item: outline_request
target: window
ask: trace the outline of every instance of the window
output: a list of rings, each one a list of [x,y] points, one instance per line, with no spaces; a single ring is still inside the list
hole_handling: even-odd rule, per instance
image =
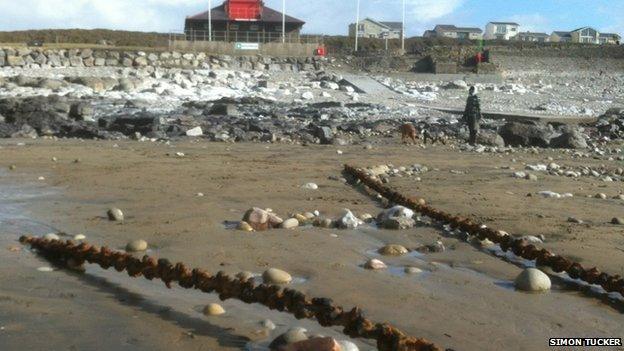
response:
[[[505,34],[507,32],[506,27],[507,26],[501,25],[497,25],[496,28],[496,33],[499,34]]]
[[[516,28],[515,27],[511,27],[510,31],[512,32],[516,32]]]
[[[250,31],[257,31],[259,30],[259,26],[254,24],[255,25],[250,25]]]
[[[230,24],[229,27],[230,30],[237,30],[239,29],[239,25],[237,24]]]
[[[365,29],[365,25],[363,24],[359,24],[358,27],[358,31],[364,31]]]

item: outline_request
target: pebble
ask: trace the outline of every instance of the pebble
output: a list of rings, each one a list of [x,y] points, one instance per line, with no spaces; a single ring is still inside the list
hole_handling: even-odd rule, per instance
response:
[[[37,180],[44,181],[45,179],[45,177],[41,176],[37,178],[39,179]]]
[[[183,157],[186,155],[182,152],[176,152],[175,155],[179,157]]]
[[[242,271],[238,273],[237,272],[236,276],[239,280],[243,281],[247,281],[254,278],[254,274],[252,272],[246,271]]]
[[[369,213],[365,213],[361,215],[360,214],[360,219],[366,223],[370,223],[374,221],[374,217],[370,214]]]
[[[282,347],[290,344],[308,339],[308,337],[305,333],[308,331],[305,328],[292,328],[277,337],[270,343],[269,348],[271,350],[278,350]]]
[[[582,224],[583,222],[583,221],[575,217],[568,217],[567,221],[571,223],[573,223]]]
[[[295,214],[293,218],[297,220],[300,223],[298,224],[303,224],[309,221],[309,219],[314,218],[314,216],[313,216],[310,218],[309,218],[306,216],[298,213],[296,214]]]
[[[295,218],[288,218],[290,219],[286,219],[283,223],[282,221],[281,228],[284,229],[293,229],[299,226],[299,221]]]
[[[9,168],[9,170],[13,171],[14,170],[17,168],[16,165],[10,165]]]
[[[365,266],[363,266],[367,269],[376,270],[386,269],[387,267],[387,265],[383,262],[381,260],[375,259],[369,259],[365,264]]]
[[[199,192],[195,195],[198,197],[204,197],[204,193],[200,192]]]
[[[395,244],[390,244],[383,247],[378,250],[378,253],[382,255],[395,256],[400,256],[408,253],[409,251],[403,246]]]
[[[283,220],[279,217],[274,214],[269,209],[265,210],[260,208],[255,207],[248,210],[243,217],[243,221],[248,222],[254,230],[261,231],[266,230],[270,228],[274,228],[278,227],[282,224]]]
[[[266,319],[260,322],[260,326],[263,328],[271,331],[276,329],[276,325],[269,319]]]
[[[254,231],[254,230],[250,224],[244,221],[240,221],[237,227],[238,230],[250,232]]]
[[[51,272],[55,270],[52,267],[44,266],[42,267],[37,268],[37,271],[42,272]]]
[[[360,225],[364,223],[359,219],[348,209],[344,209],[344,213],[338,221],[338,226],[343,229],[355,229]]]
[[[224,308],[220,305],[216,303],[211,303],[207,305],[206,305],[203,310],[203,314],[207,316],[216,316],[225,314],[225,312]]]
[[[47,233],[49,234],[45,234],[43,238],[46,240],[54,241],[55,240],[60,240],[60,238],[57,234],[53,233]]]
[[[124,221],[124,215],[122,211],[120,209],[116,208],[110,208],[107,212],[108,219],[111,221]]]
[[[405,273],[408,274],[418,274],[423,272],[420,268],[414,267],[405,267],[404,270]]]
[[[57,157],[53,157],[52,156],[51,161],[56,162],[58,161]]]
[[[607,195],[603,193],[599,193],[594,196],[594,197],[598,199],[606,199],[607,197]]]
[[[264,283],[271,284],[289,284],[292,280],[292,276],[285,271],[275,268],[270,268],[264,272],[262,276]]]
[[[546,291],[550,290],[551,286],[551,282],[549,277],[544,273],[538,269],[534,268],[527,268],[516,277],[515,281],[515,285],[517,289],[525,291],[538,292]]]
[[[611,222],[612,224],[619,225],[623,225],[624,223],[624,218],[616,217],[614,217]]]
[[[129,252],[135,252],[146,251],[148,247],[148,243],[145,240],[139,239],[135,240],[133,240],[129,242],[126,246],[126,251]]]
[[[538,179],[536,175],[532,174],[527,174],[526,179],[532,181],[537,181]]]
[[[336,340],[330,337],[314,337],[307,340],[297,341],[299,342],[292,343],[280,349],[282,351],[342,351],[341,347]]]
[[[414,227],[416,223],[414,219],[406,217],[393,217],[385,220],[382,224],[383,228],[387,229],[396,230],[408,229]]]
[[[83,234],[78,234],[73,237],[75,241],[81,241],[86,239],[86,236]]]
[[[336,152],[338,155],[342,155],[343,153],[343,151],[341,150],[336,150]]]
[[[317,218],[313,223],[313,225],[318,227],[325,228],[331,228],[334,226],[334,222],[331,219],[327,218]]]
[[[316,190],[318,189],[318,185],[314,183],[307,183],[303,185],[302,188],[310,190]]]

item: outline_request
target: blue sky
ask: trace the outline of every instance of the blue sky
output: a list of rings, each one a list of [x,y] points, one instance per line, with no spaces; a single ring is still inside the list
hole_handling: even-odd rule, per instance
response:
[[[488,21],[514,21],[521,24],[521,30],[551,32],[555,30],[569,30],[584,26],[592,26],[603,32],[613,32],[624,33],[624,0],[431,0],[406,0],[407,6],[406,26],[408,35],[419,35],[436,24],[455,24],[461,26],[475,26],[483,28]],[[184,17],[207,9],[208,0],[0,0],[0,30],[14,30],[52,28],[102,28],[168,32],[166,31],[183,29]],[[287,0],[287,13],[306,21],[304,32],[318,34],[346,34],[347,24],[355,21],[356,0]],[[401,0],[361,0],[361,17],[371,17],[379,20],[401,21]],[[277,9],[281,9],[281,0],[264,0],[267,5]],[[214,5],[220,4],[222,0],[213,0]]]

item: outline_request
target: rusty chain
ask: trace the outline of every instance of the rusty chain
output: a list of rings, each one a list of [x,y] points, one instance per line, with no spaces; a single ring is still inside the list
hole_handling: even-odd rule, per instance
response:
[[[449,225],[453,229],[459,229],[482,240],[488,239],[499,245],[504,252],[511,250],[515,255],[528,260],[535,260],[537,265],[550,267],[557,273],[566,272],[572,279],[580,279],[590,284],[600,285],[606,292],[617,292],[624,297],[624,279],[618,275],[612,275],[602,272],[595,267],[586,269],[579,263],[553,253],[546,249],[537,247],[524,239],[517,239],[481,224],[475,222],[470,219],[452,215],[436,209],[413,197],[409,198],[387,187],[383,183],[368,176],[366,172],[349,165],[344,165],[345,172],[355,177],[367,186],[395,204],[402,205],[438,221]]]
[[[106,247],[99,248],[83,242],[78,244],[71,241],[51,240],[35,237],[23,236],[19,239],[22,244],[30,246],[50,258],[66,260],[73,259],[75,265],[81,265],[85,262],[97,264],[105,269],[112,267],[119,272],[126,270],[128,275],[132,277],[144,276],[148,281],[156,278],[161,279],[169,289],[172,282],[177,282],[181,287],[198,289],[206,293],[217,292],[221,300],[234,298],[250,304],[258,303],[266,306],[270,309],[293,314],[298,319],[316,319],[321,326],[344,326],[343,333],[353,338],[357,337],[376,340],[378,351],[442,351],[436,345],[424,339],[408,336],[396,328],[386,323],[375,323],[365,318],[360,308],[356,307],[348,311],[336,305],[328,298],[312,298],[296,290],[275,285],[257,284],[251,279],[245,280],[230,277],[220,270],[215,276],[197,268],[191,269],[180,263],[173,264],[167,259],[158,259],[145,255],[140,259],[124,252],[112,250]]]

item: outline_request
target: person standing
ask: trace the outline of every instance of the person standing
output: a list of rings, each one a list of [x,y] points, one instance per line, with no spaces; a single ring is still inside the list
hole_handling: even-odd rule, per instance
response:
[[[469,142],[472,146],[476,143],[476,139],[479,132],[480,126],[480,121],[482,117],[481,112],[480,105],[480,101],[476,93],[476,88],[472,85],[469,90],[469,95],[467,101],[465,110],[463,116],[464,121],[467,125],[470,133]]]

